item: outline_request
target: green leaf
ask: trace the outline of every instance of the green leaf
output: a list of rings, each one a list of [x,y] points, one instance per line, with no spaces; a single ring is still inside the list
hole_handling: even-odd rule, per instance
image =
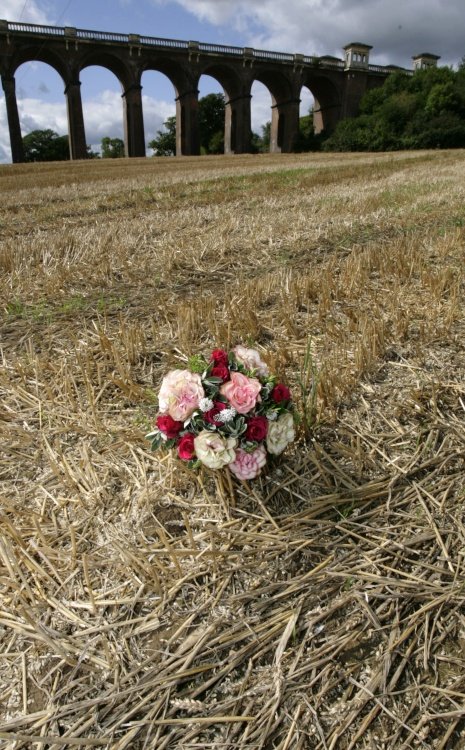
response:
[[[206,360],[203,355],[194,355],[189,358],[188,362],[188,366],[189,370],[195,373],[201,374],[205,371],[208,366],[208,362]]]

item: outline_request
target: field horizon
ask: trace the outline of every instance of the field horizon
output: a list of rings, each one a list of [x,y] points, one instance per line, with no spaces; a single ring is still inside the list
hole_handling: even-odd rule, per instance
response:
[[[112,750],[199,748],[286,750],[451,750],[465,744],[465,525],[465,150],[367,154],[285,154],[106,160],[0,166],[0,396],[0,739],[7,750],[103,747]],[[185,366],[188,357],[241,343],[254,347],[291,388],[301,419],[296,442],[257,481],[228,482],[205,470],[195,475],[168,453],[152,452],[144,436],[154,424],[160,381],[169,369]]]

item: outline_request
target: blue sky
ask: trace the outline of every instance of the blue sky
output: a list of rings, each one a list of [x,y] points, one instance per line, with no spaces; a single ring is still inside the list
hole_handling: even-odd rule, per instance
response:
[[[360,41],[373,45],[370,62],[411,67],[411,56],[419,52],[431,52],[441,56],[440,64],[456,65],[465,54],[465,0],[309,0],[0,0],[0,19],[128,33],[141,33],[151,36],[182,39],[318,55],[329,54],[341,57],[343,45],[351,41]],[[61,134],[68,132],[62,80],[52,69],[41,63],[26,63],[17,71],[16,80],[19,110],[23,135],[35,129],[50,128]],[[103,136],[119,137],[123,135],[121,92],[116,78],[103,68],[90,68],[82,72],[81,82],[87,142],[96,148]],[[170,82],[161,74],[149,71],[143,77],[144,115],[147,141],[154,137],[166,118],[175,113],[174,92]],[[271,96],[262,84],[255,83],[252,92],[252,126],[257,133],[270,116]],[[10,162],[9,140],[3,91],[0,95],[0,162]],[[219,84],[209,77],[202,77],[199,85],[201,97],[211,91],[221,91]],[[303,90],[301,113],[308,111],[312,101],[311,92]]]

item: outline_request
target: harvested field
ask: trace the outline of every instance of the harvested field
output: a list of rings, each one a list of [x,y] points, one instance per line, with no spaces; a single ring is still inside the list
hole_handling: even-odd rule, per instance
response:
[[[465,746],[465,151],[368,155],[276,155],[133,160],[0,166],[0,332],[0,745],[8,750],[104,747],[110,750],[234,749],[269,750],[450,750]],[[230,487],[209,473],[192,475],[169,455],[151,452],[145,437],[156,413],[156,393],[162,376],[190,355],[240,342],[253,345],[291,387],[303,418],[298,440],[262,479]]]

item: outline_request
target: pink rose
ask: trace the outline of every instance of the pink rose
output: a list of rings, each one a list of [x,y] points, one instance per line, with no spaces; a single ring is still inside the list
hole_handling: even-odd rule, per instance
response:
[[[187,433],[181,437],[177,445],[178,455],[181,459],[187,461],[191,460],[195,457],[195,453],[194,442],[195,436],[191,433]]]
[[[176,421],[184,422],[198,408],[200,399],[205,396],[201,381],[200,375],[186,370],[172,370],[163,378],[158,398],[161,413],[167,413]]]
[[[266,377],[269,373],[269,369],[265,362],[261,358],[259,352],[254,349],[247,348],[241,345],[238,345],[232,349],[237,362],[241,364],[248,370],[255,370],[258,375]]]
[[[241,414],[245,414],[251,411],[255,406],[257,401],[261,401],[260,395],[261,385],[259,381],[255,378],[250,378],[238,372],[232,372],[230,381],[223,384],[220,388],[220,392],[229,402],[231,407]]]
[[[260,474],[261,469],[266,463],[266,448],[261,444],[254,452],[248,453],[241,449],[237,449],[235,459],[229,466],[230,471],[240,480],[246,480],[253,479]]]

